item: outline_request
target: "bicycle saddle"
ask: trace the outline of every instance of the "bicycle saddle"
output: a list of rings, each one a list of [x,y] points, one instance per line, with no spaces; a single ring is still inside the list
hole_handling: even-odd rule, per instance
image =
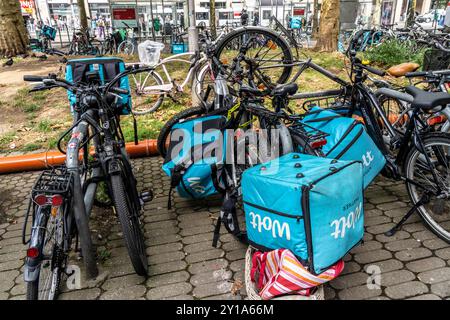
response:
[[[413,86],[406,87],[406,92],[411,95],[412,95],[414,99],[411,104],[412,107],[416,107],[420,108],[424,110],[430,110],[436,107],[441,106],[445,106],[450,103],[450,94],[442,92],[428,92],[417,88]]]
[[[406,63],[402,63],[391,67],[386,71],[392,76],[397,77],[401,77],[406,75],[407,73],[416,71],[420,66],[419,64],[415,63],[408,62]]]
[[[274,96],[285,96],[292,95],[296,93],[298,89],[298,85],[295,83],[289,83],[287,84],[279,84],[273,89],[272,94]]]

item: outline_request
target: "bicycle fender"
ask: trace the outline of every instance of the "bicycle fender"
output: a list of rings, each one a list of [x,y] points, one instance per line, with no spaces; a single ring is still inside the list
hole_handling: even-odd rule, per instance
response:
[[[37,264],[39,265],[34,266],[30,266],[26,264],[25,263],[24,272],[24,281],[27,282],[32,282],[37,280],[40,272],[41,263]]]

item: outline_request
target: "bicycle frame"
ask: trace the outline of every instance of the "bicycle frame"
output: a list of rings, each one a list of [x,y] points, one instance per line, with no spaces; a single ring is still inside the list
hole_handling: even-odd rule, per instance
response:
[[[155,71],[158,66],[162,68],[168,82],[161,85],[150,86],[146,86],[139,89],[141,94],[163,94],[168,93],[175,89],[180,92],[183,92],[186,86],[191,80],[195,71],[196,71],[198,66],[203,64],[207,59],[203,53],[201,58],[193,64],[190,60],[181,57],[191,56],[190,57],[197,55],[195,52],[187,52],[173,55],[162,60],[159,63],[152,67],[152,69],[147,75],[142,83],[146,84],[152,72],[155,74],[163,81],[162,77]],[[181,62],[191,64],[187,75],[183,82],[179,85],[175,85],[175,80],[171,76],[167,69],[166,64],[174,62]],[[134,75],[132,76],[137,84],[138,83]]]

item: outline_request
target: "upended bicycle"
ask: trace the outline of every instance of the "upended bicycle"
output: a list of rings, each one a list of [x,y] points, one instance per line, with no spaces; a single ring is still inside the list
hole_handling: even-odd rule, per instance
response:
[[[62,135],[58,143],[59,150],[67,155],[64,167],[44,171],[34,186],[28,212],[24,224],[23,240],[28,246],[24,275],[27,286],[27,299],[56,299],[60,288],[62,274],[68,274],[67,262],[74,237],[77,245],[79,235],[82,254],[88,277],[95,277],[98,273],[95,260],[95,256],[88,223],[88,219],[95,201],[97,188],[100,182],[105,181],[113,208],[119,219],[127,249],[133,266],[137,274],[143,276],[147,275],[148,266],[140,213],[144,203],[152,199],[151,191],[138,193],[135,179],[130,161],[126,152],[124,138],[120,125],[118,106],[121,95],[128,94],[127,90],[116,86],[118,81],[129,74],[140,72],[138,68],[129,68],[118,75],[105,85],[101,85],[98,70],[86,73],[86,82],[73,84],[52,74],[47,77],[33,76],[25,76],[24,81],[42,82],[29,91],[38,91],[61,87],[75,93],[77,102],[74,108],[74,125]],[[30,213],[32,214],[32,224],[30,240],[26,240],[25,233]],[[63,141],[70,136],[67,147],[63,149]]]

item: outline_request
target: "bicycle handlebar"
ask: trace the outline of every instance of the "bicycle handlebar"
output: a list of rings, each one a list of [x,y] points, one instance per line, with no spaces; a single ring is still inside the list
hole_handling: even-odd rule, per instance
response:
[[[382,77],[383,76],[385,76],[386,72],[382,70],[377,69],[366,65],[360,64],[359,64],[362,68],[369,72]]]
[[[23,79],[25,80],[23,81],[34,82],[41,82],[45,79],[47,78],[43,76],[29,75],[24,75]]]

